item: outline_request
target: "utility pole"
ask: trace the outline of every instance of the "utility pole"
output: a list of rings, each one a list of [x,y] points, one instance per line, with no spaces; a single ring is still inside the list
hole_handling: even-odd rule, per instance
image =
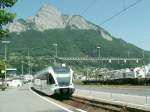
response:
[[[98,54],[99,59],[101,55],[100,54],[100,48],[102,47],[98,46],[97,45],[98,53]]]
[[[31,64],[30,70],[30,74],[32,74],[32,66]]]
[[[143,49],[142,51],[142,57],[144,60],[145,57],[145,53]]]
[[[55,47],[55,56],[54,65],[56,65],[57,61],[56,62],[58,54],[57,53],[58,51],[57,50],[58,44],[56,43],[52,45]]]
[[[4,83],[4,87],[5,89],[6,76],[7,63],[7,44],[11,43],[9,42],[11,41],[2,41],[2,42],[4,45],[4,51],[5,53],[4,58],[5,70]]]
[[[99,46],[97,46],[98,52],[98,58],[102,57],[101,56],[100,49],[102,48]],[[103,60],[101,60],[101,64],[103,65]]]
[[[28,73],[31,74],[30,63],[30,53],[28,48]]]
[[[130,56],[130,51],[128,49],[128,59]]]
[[[21,67],[22,71],[22,75],[24,75],[24,69],[23,60],[22,62],[22,66]]]

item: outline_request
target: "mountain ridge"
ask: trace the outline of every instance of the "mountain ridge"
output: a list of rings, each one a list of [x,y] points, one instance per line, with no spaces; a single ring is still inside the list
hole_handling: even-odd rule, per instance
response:
[[[80,28],[80,26],[84,25],[87,27],[81,27],[81,29],[89,29],[88,23],[82,16],[76,15],[71,16],[62,14],[59,10],[52,6],[48,4],[44,4],[39,10],[36,15],[31,17],[26,20],[25,20],[28,25],[28,23],[32,23],[36,26],[34,27],[38,27],[38,29],[35,28],[35,30],[40,31],[42,31],[50,29],[61,28],[59,29],[67,27],[69,25],[71,26],[72,24],[75,25]],[[9,32],[19,32],[16,30],[17,31],[13,31],[11,27],[13,27],[14,22],[7,28],[11,31]],[[79,25],[78,24],[77,26],[75,22],[74,24],[74,21],[77,22],[83,23]],[[16,20],[15,23],[16,23],[20,21]],[[42,28],[39,27],[44,27]],[[94,24],[93,25],[94,27]]]
[[[23,19],[19,19],[17,20],[13,23],[8,26],[8,30],[11,32],[15,32],[18,33],[33,29],[37,31],[41,31],[41,32],[45,30],[54,29],[63,29],[69,27],[72,29],[77,29],[92,30],[90,29],[98,31],[101,35],[102,32],[104,38],[109,41],[112,41],[111,35],[109,33],[99,26],[92,23],[93,22],[88,21],[81,16],[79,15],[70,15],[72,16],[62,14],[59,10],[52,6],[48,4],[44,4],[39,10],[35,16],[29,17],[29,18],[25,20]],[[23,21],[20,21],[21,20]]]
[[[85,20],[82,16],[78,15],[69,16],[62,13],[56,9],[48,5],[43,6],[35,16],[33,16],[26,20],[22,19],[17,20],[8,27],[11,32],[9,36],[14,38],[8,38],[11,42],[9,45],[9,54],[12,65],[20,67],[20,59],[19,62],[17,56],[21,57],[27,57],[27,49],[31,49],[30,54],[34,59],[30,61],[32,61],[38,66],[44,66],[49,64],[49,61],[45,60],[44,59],[50,57],[55,57],[55,48],[52,44],[57,43],[58,52],[58,56],[63,57],[98,57],[98,51],[97,47],[100,46],[100,52],[102,57],[111,57],[138,58],[142,58],[143,49],[140,48],[132,44],[127,42],[122,39],[116,38],[109,33],[108,31],[97,25],[96,25],[89,21]],[[99,62],[92,62],[99,66],[117,68],[133,67],[139,65],[135,62],[127,62],[127,64],[124,64],[123,61],[113,62],[113,60],[111,64],[105,61],[103,65],[99,65]],[[0,42],[0,52],[2,55],[2,45]],[[150,57],[150,52],[147,52],[147,56],[146,54],[145,57]],[[43,58],[42,62],[40,59],[35,59],[39,56]],[[77,62],[77,65],[83,65],[80,62]],[[86,65],[93,65],[91,62]],[[16,57],[11,60],[11,56]],[[24,58],[24,61],[27,61],[26,58]],[[142,62],[140,60],[140,65]]]

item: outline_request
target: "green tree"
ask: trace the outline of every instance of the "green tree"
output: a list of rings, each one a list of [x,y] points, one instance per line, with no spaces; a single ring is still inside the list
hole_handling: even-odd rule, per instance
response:
[[[5,66],[3,62],[0,61],[0,79],[2,79],[2,85],[0,85],[0,88],[3,90],[5,90],[6,87],[4,82],[5,74],[1,72],[3,71],[1,70],[4,70]]]
[[[4,38],[2,37],[7,37],[9,33],[9,31],[7,29],[6,25],[9,23],[13,22],[14,18],[15,20],[16,14],[14,13],[8,12],[8,8],[12,7],[17,1],[18,0],[0,0],[0,39]],[[4,79],[4,74],[1,73],[1,70],[4,70],[4,62],[3,64],[0,60],[0,78]],[[5,85],[3,82],[2,86],[2,90],[5,90]]]
[[[8,36],[9,31],[7,30],[6,25],[11,22],[13,22],[14,18],[15,20],[16,14],[14,13],[8,12],[7,9],[8,8],[12,7],[17,1],[18,0],[0,0],[0,39],[4,37]]]
[[[0,78],[4,78],[4,73],[3,75],[1,71],[4,70],[5,67],[3,63],[0,61]]]

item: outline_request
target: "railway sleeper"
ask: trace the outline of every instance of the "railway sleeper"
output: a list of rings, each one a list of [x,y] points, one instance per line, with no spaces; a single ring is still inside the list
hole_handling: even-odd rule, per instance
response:
[[[121,112],[121,110],[123,110],[121,106],[114,106],[110,104],[103,103],[90,100],[79,98],[80,99],[76,98],[72,97],[74,98],[71,98],[71,100],[81,103],[83,103],[83,104],[98,108],[105,109],[103,110],[108,110],[112,112]],[[125,106],[124,108],[126,108]]]
[[[126,106],[128,105],[119,104],[115,104],[108,102],[103,102],[98,100],[92,99],[83,98],[76,96],[72,97],[71,96],[71,100],[82,103],[86,105],[93,106],[94,107],[103,109],[108,110],[112,112],[150,112],[147,110],[137,109],[137,108]]]

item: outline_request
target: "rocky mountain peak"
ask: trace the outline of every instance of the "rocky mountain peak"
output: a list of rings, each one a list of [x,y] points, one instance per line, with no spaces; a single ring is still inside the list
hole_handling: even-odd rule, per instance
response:
[[[81,29],[90,30],[90,29],[94,30],[98,30],[102,36],[104,38],[110,41],[112,40],[111,36],[107,35],[107,33],[103,32],[101,28],[98,26],[84,19],[82,16],[76,15],[71,16],[67,15],[63,15],[58,9],[54,7],[49,4],[44,4],[38,11],[36,15],[28,18],[27,20],[21,20],[23,21],[17,20],[13,23],[8,26],[9,31],[12,32],[23,32],[27,30],[33,29],[38,31],[42,31],[52,29],[61,29],[65,28],[69,26],[72,29]]]
[[[36,29],[40,31],[43,31],[49,29],[59,28],[63,28],[65,27],[63,23],[63,20],[61,12],[59,11],[55,8],[50,5],[46,4],[42,6],[39,10],[37,14],[31,19],[30,20],[31,24],[32,22],[35,30]]]
[[[54,7],[49,4],[44,4],[39,10],[35,16],[29,17],[26,21],[25,19],[26,23],[27,24],[23,24],[19,22],[21,21],[16,21],[10,25],[11,27],[8,26],[8,28],[10,31],[11,32],[20,32],[25,31],[31,29],[37,30],[38,31],[42,31],[50,29],[60,29],[64,28],[68,26],[73,29],[84,29],[89,30],[87,29],[92,29],[96,30],[97,28],[97,26],[88,22],[82,17],[78,15],[69,16],[67,15],[63,15],[58,9]],[[16,25],[17,23],[17,27]],[[17,28],[18,27],[20,28]]]
[[[73,15],[75,16],[67,16],[69,17],[65,20],[68,21],[65,23],[73,29],[86,29],[87,30],[92,29],[96,30],[98,28],[96,26],[88,22],[82,17],[78,15]]]
[[[39,10],[37,15],[40,15],[44,13],[44,14],[53,15],[57,15],[61,16],[61,12],[57,9],[49,4],[44,4]]]

